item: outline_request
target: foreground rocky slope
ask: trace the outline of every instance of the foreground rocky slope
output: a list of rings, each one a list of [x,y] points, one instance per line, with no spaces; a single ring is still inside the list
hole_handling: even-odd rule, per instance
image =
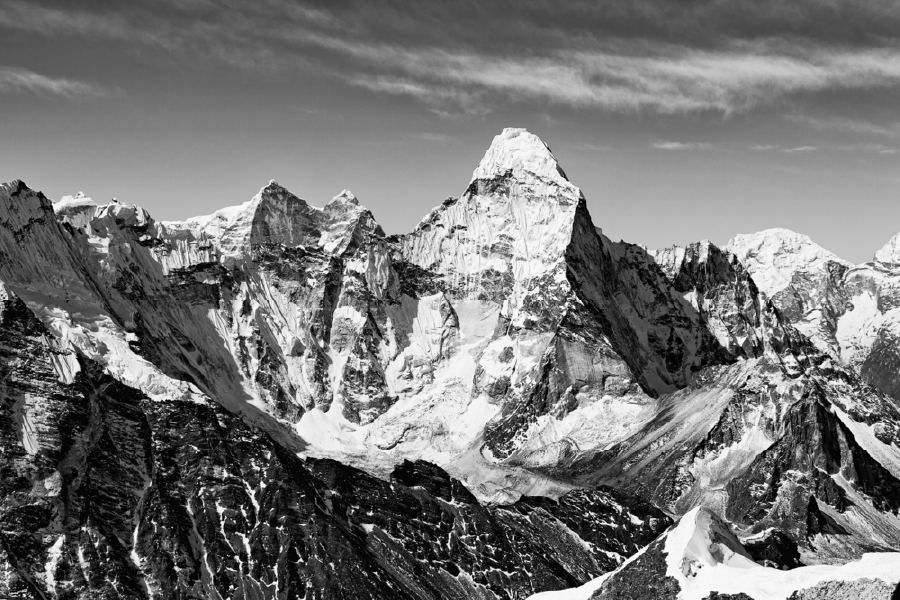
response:
[[[835,568],[821,566],[796,568],[788,571],[765,567],[755,563],[725,522],[706,509],[697,508],[684,515],[677,525],[614,571],[574,590],[536,594],[531,600],[635,600],[647,598],[658,600],[823,600],[843,598],[857,598],[861,600],[893,600],[900,592],[900,574],[896,554],[865,554],[861,560]]]
[[[527,497],[508,507],[483,507],[460,483],[435,466],[421,462],[400,464],[386,481],[329,460],[300,460],[257,428],[250,427],[218,405],[203,401],[154,399],[111,378],[97,363],[63,349],[19,299],[3,288],[0,309],[0,452],[3,466],[0,493],[0,596],[7,598],[274,598],[293,597],[429,598],[520,598],[539,590],[576,585],[609,570],[654,538],[670,520],[648,504],[611,490],[573,491],[556,501]]]
[[[244,204],[182,222],[157,221],[139,207],[114,202],[100,207],[82,195],[52,202],[20,181],[0,188],[0,274],[9,318],[3,396],[9,468],[3,474],[4,572],[9,593],[65,597],[342,597],[344,588],[362,597],[513,598],[583,584],[645,547],[674,517],[701,506],[730,522],[755,561],[784,568],[859,559],[866,552],[900,550],[900,411],[886,384],[844,357],[837,280],[853,270],[803,244],[803,261],[779,261],[779,277],[763,277],[745,243],[733,253],[706,242],[654,252],[603,236],[587,212],[585,200],[539,138],[513,128],[496,137],[463,194],[438,205],[410,234],[388,236],[348,190],[317,209],[273,182]],[[823,298],[828,310],[805,311],[811,298]],[[783,281],[795,282],[790,294],[771,293]],[[790,275],[795,262],[815,274]]]

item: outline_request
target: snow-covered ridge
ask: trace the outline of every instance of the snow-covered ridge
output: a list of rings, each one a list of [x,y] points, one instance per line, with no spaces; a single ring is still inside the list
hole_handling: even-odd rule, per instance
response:
[[[859,560],[838,566],[828,565],[804,566],[789,570],[781,570],[760,565],[752,560],[726,523],[712,511],[698,507],[683,515],[679,522],[641,552],[633,556],[614,571],[576,588],[533,595],[528,600],[587,600],[591,598],[614,599],[614,595],[604,594],[605,586],[619,578],[624,579],[624,588],[635,583],[652,583],[661,589],[665,578],[674,579],[678,586],[677,600],[705,600],[713,594],[744,594],[755,600],[786,600],[796,592],[811,590],[824,594],[800,595],[801,598],[838,598],[827,593],[832,582],[855,585],[855,591],[875,593],[860,598],[885,598],[900,580],[900,553],[867,553]],[[647,562],[635,572],[631,568],[647,553],[657,553],[661,550],[665,561],[665,572],[653,572],[653,562]]]
[[[321,249],[330,253],[340,253],[347,249],[355,235],[366,231],[383,236],[383,232],[368,209],[361,205],[353,193],[345,189],[322,208],[312,206],[272,180],[246,203],[221,209],[209,215],[198,216],[182,221],[165,221],[161,223],[170,238],[211,239],[226,260],[248,255],[252,246],[261,243],[283,244],[288,247],[302,246]]]
[[[668,566],[666,574],[676,579],[681,587],[680,600],[704,600],[714,591],[724,594],[744,593],[757,600],[786,600],[794,591],[811,588],[823,582],[834,581],[851,581],[859,579],[879,579],[889,584],[896,584],[900,579],[900,553],[868,553],[860,560],[839,566],[821,565],[802,567],[785,571],[759,565],[751,560],[726,523],[709,510],[696,508],[683,516],[677,525],[666,536],[665,548]]]

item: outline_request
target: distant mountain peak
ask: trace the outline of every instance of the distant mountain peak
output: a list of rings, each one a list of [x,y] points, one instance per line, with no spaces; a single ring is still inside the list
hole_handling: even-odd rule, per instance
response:
[[[359,206],[359,200],[350,190],[344,189],[337,195],[331,200],[329,204],[339,202],[345,202],[351,204],[355,206]]]
[[[525,173],[561,184],[571,185],[567,177],[549,148],[539,137],[522,128],[507,128],[496,136],[473,174],[473,180],[484,179],[493,179],[510,171],[518,178],[522,178]]]
[[[852,265],[816,243],[806,235],[782,228],[772,228],[750,234],[739,234],[727,243],[724,249],[735,254],[751,273],[760,290],[771,296],[786,288],[790,283],[794,273],[800,271],[820,271],[827,262],[834,262],[848,266]]]
[[[76,195],[68,195],[61,197],[59,201],[53,202],[54,211],[58,213],[68,211],[73,211],[83,212],[95,209],[97,206],[96,202],[91,198],[86,196],[83,192],[79,191]]]
[[[900,264],[900,234],[897,234],[890,239],[890,241],[877,252],[874,257],[875,261],[882,263],[895,264]]]

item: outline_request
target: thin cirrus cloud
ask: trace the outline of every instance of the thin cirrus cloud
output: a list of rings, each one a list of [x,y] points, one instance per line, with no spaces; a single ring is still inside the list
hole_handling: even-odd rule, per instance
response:
[[[524,17],[479,4],[470,11],[456,11],[441,2],[406,8],[388,2],[379,11],[358,3],[336,3],[328,9],[279,0],[261,0],[257,6],[210,0],[185,3],[159,2],[160,10],[139,1],[116,13],[73,9],[64,4],[50,5],[0,0],[0,27],[23,30],[42,35],[74,35],[89,39],[113,39],[171,55],[189,52],[204,59],[253,70],[307,69],[378,94],[410,97],[441,114],[483,113],[504,102],[532,102],[620,112],[650,112],[662,114],[720,113],[728,115],[785,102],[802,95],[833,91],[900,88],[900,41],[885,34],[892,22],[890,4],[877,0],[864,6],[844,0],[831,0],[827,12],[813,2],[799,0],[789,12],[779,2],[750,3],[738,0],[684,7],[651,0],[641,0],[632,9],[628,3],[599,0],[600,9],[585,1],[561,7],[534,0],[522,4]],[[832,44],[826,36],[814,35],[816,19],[824,19],[821,29],[831,31],[840,25],[839,13],[852,22],[877,23],[884,30],[857,43],[850,38]],[[610,31],[597,36],[579,26],[581,22],[633,31],[631,36]],[[495,35],[489,24],[500,18],[508,25]],[[422,36],[422,30],[434,31],[434,36]],[[729,13],[745,15],[729,20]]]
[[[658,44],[649,45],[650,55],[626,54],[621,52],[628,44],[622,43],[618,51],[571,52],[561,51],[549,56],[523,58],[467,53],[450,53],[438,50],[414,51],[402,48],[356,44],[335,44],[331,46],[388,72],[377,77],[377,88],[359,75],[347,75],[347,82],[386,93],[409,95],[428,102],[442,102],[449,98],[466,98],[493,93],[509,100],[540,100],[577,107],[597,107],[615,111],[634,112],[644,110],[667,114],[713,111],[729,114],[748,111],[757,106],[776,103],[796,94],[834,90],[856,90],[900,87],[900,50],[848,50],[840,54],[815,46],[790,54],[779,54],[764,46],[739,47],[718,51],[704,51]]]
[[[673,141],[658,141],[651,144],[653,148],[661,150],[704,150],[713,147],[709,144],[703,143],[688,143]]]
[[[760,151],[773,151],[792,154],[795,153],[803,153],[818,151],[818,147],[809,145],[797,146],[786,146],[765,144],[763,145],[754,145],[750,147],[751,150]]]
[[[844,117],[828,116],[795,115],[791,114],[784,117],[788,120],[821,131],[833,131],[872,135],[893,138],[900,137],[900,123],[881,124],[866,120],[845,118]]]
[[[68,99],[91,98],[108,95],[111,91],[98,85],[72,79],[46,76],[23,68],[0,66],[0,94],[29,94],[59,97]]]

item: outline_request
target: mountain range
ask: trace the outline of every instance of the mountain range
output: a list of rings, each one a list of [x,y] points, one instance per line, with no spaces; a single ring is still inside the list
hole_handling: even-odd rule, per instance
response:
[[[737,237],[721,248],[707,241],[659,250],[607,238],[588,212],[585,199],[541,140],[523,129],[507,129],[495,138],[462,195],[444,200],[408,234],[388,236],[353,194],[346,190],[318,209],[272,181],[247,203],[183,221],[158,221],[137,205],[96,203],[82,194],[53,201],[18,180],[0,186],[0,594],[3,598],[402,599],[647,598],[746,599],[900,598],[900,234],[865,264],[851,265],[801,235],[780,228]]]

